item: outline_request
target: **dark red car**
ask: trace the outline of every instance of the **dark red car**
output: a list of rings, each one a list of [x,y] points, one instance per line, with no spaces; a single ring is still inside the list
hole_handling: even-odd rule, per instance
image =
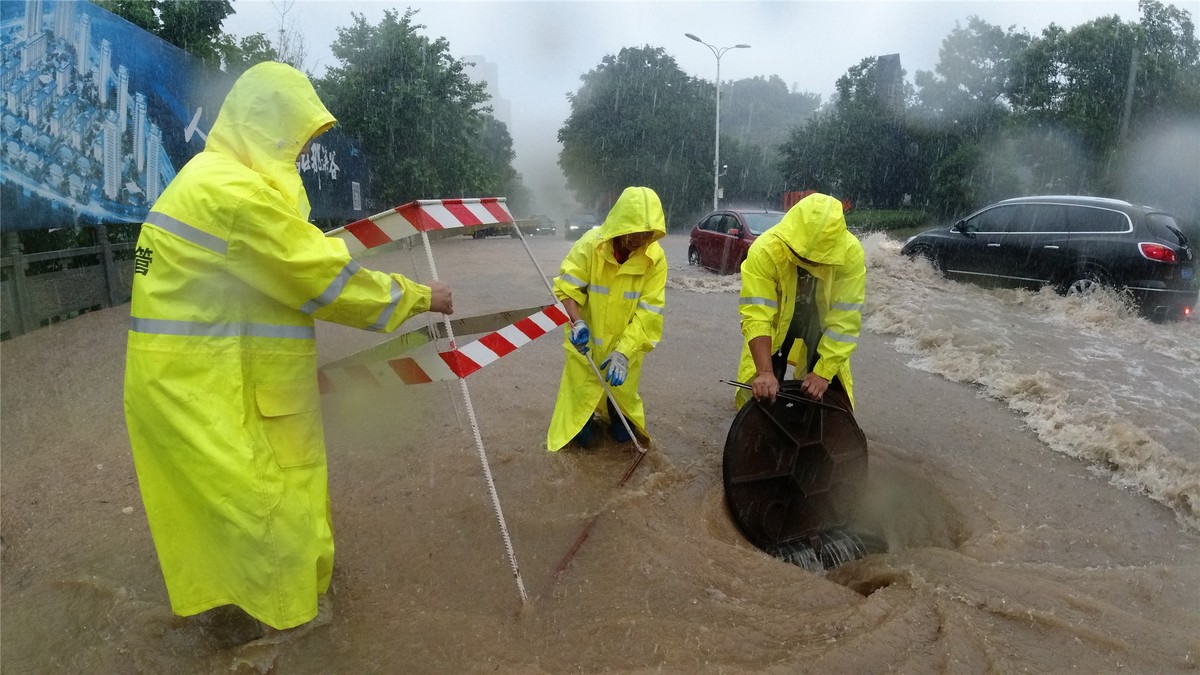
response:
[[[700,220],[692,229],[688,253],[689,264],[704,266],[723,275],[738,271],[752,242],[760,235],[783,218],[784,212],[764,210],[725,209],[712,212]]]

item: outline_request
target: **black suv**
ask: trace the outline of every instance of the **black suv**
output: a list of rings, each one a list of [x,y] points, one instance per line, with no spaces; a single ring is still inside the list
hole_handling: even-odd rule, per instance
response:
[[[1035,288],[1050,283],[1061,293],[1087,293],[1099,286],[1128,289],[1144,315],[1155,320],[1187,318],[1195,310],[1198,294],[1195,251],[1174,218],[1163,211],[1114,199],[1077,196],[1040,196],[1009,199],[988,206],[946,228],[936,228],[911,237],[902,248],[904,255],[925,257],[946,276],[988,283]]]

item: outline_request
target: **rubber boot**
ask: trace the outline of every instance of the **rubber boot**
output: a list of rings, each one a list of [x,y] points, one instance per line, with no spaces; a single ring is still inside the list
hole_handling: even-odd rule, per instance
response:
[[[593,420],[589,419],[582,428],[575,436],[572,440],[572,444],[585,449],[589,447],[594,428],[594,424]]]
[[[632,439],[621,419],[611,400],[608,400],[607,403],[610,422],[610,429],[613,439],[619,443],[630,443]]]

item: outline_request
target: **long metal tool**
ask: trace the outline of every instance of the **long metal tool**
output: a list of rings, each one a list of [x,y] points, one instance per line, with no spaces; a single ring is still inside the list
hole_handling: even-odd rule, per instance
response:
[[[846,413],[845,409],[815,400],[779,392],[775,395],[778,399],[803,403],[810,406],[825,408],[841,413]],[[721,379],[719,382],[731,385],[742,389],[751,390],[753,389],[752,385],[737,381]]]
[[[616,486],[621,487],[627,482],[646,455],[646,449],[638,442],[637,437],[597,365],[589,354],[584,354],[604,390],[609,401],[619,417],[627,433],[633,442],[638,452]],[[589,519],[571,546],[556,566],[551,581],[552,585],[559,578],[589,536],[600,514],[598,512]],[[531,260],[539,272],[554,302],[558,301],[548,280],[542,271],[518,227],[516,230],[520,240]]]
[[[515,553],[499,500],[489,463],[486,456],[478,424],[465,379],[459,378],[460,387],[481,464],[495,515],[499,524],[504,544],[522,603],[528,603],[528,598],[518,565]],[[427,233],[422,230],[421,234],[433,280],[437,281],[438,277]],[[455,340],[453,330],[448,316],[442,315],[446,335],[450,341],[451,349],[455,349]]]
[[[594,372],[604,389],[607,397],[620,418],[622,423],[633,442],[639,454],[618,485],[623,485],[641,460],[646,451],[637,440],[637,438],[602,374],[590,355],[585,355]],[[527,254],[537,270],[547,289],[552,301],[557,303],[559,298],[554,294],[553,288],[541,268],[519,228],[514,222],[513,227]]]

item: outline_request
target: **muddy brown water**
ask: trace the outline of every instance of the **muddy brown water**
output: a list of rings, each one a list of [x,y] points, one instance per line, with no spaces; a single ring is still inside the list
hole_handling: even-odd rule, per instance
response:
[[[818,575],[772,558],[746,543],[728,518],[721,486],[721,453],[733,413],[731,388],[717,381],[735,374],[739,342],[735,283],[685,265],[686,236],[665,239],[672,267],[663,343],[646,360],[643,389],[653,441],[646,459],[624,487],[616,487],[632,456],[610,441],[591,451],[545,453],[544,440],[563,359],[558,334],[539,340],[468,378],[469,389],[529,602],[521,604],[457,385],[429,384],[324,400],[337,551],[332,621],[301,636],[229,650],[216,649],[190,621],[171,616],[140,500],[120,410],[127,306],[89,314],[0,344],[0,535],[0,670],[6,673],[722,672],[1195,672],[1200,662],[1200,540],[1165,507],[1113,483],[1083,462],[1050,452],[1003,405],[980,398],[974,388],[911,369],[885,336],[864,332],[854,362],[859,420],[870,446],[869,500],[861,520],[884,535],[891,549]],[[460,317],[541,303],[548,295],[518,240],[457,238],[434,243],[438,271],[453,287]],[[323,363],[380,342],[378,335],[323,324],[317,331]],[[402,249],[366,258],[364,264],[429,279],[422,251]],[[529,240],[543,271],[552,275],[570,243],[559,238]],[[552,572],[585,523],[595,515],[595,527],[556,582]]]

